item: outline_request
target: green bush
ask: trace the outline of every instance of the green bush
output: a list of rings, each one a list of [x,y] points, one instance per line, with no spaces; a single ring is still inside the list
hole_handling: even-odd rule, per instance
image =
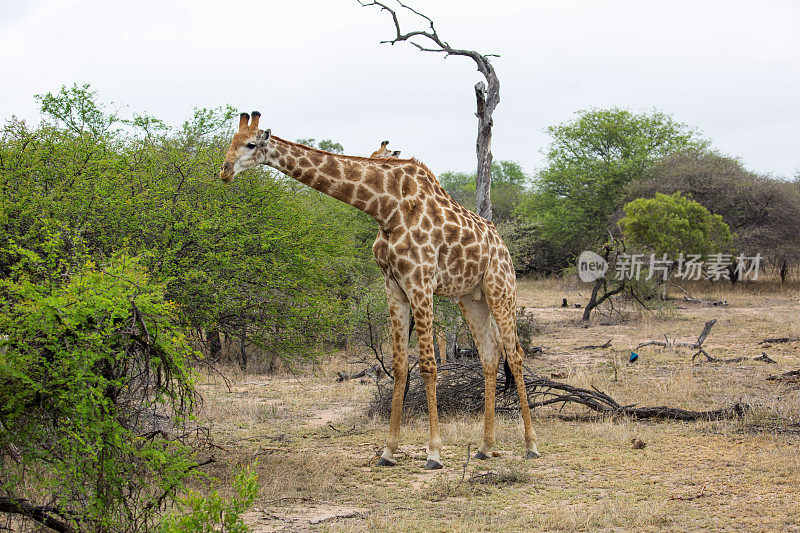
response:
[[[65,275],[54,255],[46,257],[12,244],[5,248],[4,256],[16,258],[9,276],[0,281],[4,301],[0,310],[0,454],[0,500],[7,504],[23,501],[47,503],[50,512],[77,528],[104,531],[143,531],[154,525],[162,503],[169,502],[192,474],[196,461],[191,449],[177,437],[184,433],[196,400],[189,362],[194,352],[176,324],[176,306],[165,299],[163,285],[152,282],[141,263],[121,254],[100,265],[87,261],[78,270]],[[58,249],[59,235],[55,235],[43,248]]]
[[[140,258],[154,281],[164,284],[165,295],[178,306],[183,327],[194,342],[224,336],[226,346],[209,346],[205,353],[215,359],[227,352],[246,368],[255,357],[289,362],[314,358],[325,341],[337,341],[346,333],[354,291],[362,278],[368,283],[379,275],[369,252],[375,233],[374,222],[364,214],[263,168],[245,173],[232,186],[224,186],[217,177],[223,154],[228,145],[234,109],[199,109],[180,128],[168,129],[157,118],[136,116],[128,120],[106,113],[89,86],[75,86],[41,96],[43,116],[49,120],[34,128],[13,119],[5,126],[0,143],[0,222],[8,235],[25,248],[38,251],[50,232],[60,232],[65,253],[78,252],[100,259],[122,251]],[[0,256],[0,276],[9,269],[8,259]]]
[[[623,109],[614,109],[579,111],[574,120],[546,128],[553,141],[545,152],[547,164],[537,175],[531,194],[516,210],[518,216],[537,224],[539,236],[547,241],[555,254],[551,268],[564,267],[584,250],[596,250],[608,239],[608,230],[615,231],[618,212],[624,202],[626,188],[644,178],[648,169],[665,156],[689,148],[704,149],[708,144],[687,126],[660,112],[634,113]]]
[[[677,192],[671,195],[656,193],[653,198],[641,198],[630,202],[624,206],[625,217],[620,220],[620,226],[626,239],[630,244],[652,252],[660,257],[665,255],[669,259],[676,260],[680,254],[696,254],[705,258],[709,254],[726,250],[732,239],[730,229],[721,216],[710,213],[705,207]]]
[[[247,468],[242,468],[234,478],[233,487],[236,494],[231,499],[225,500],[216,489],[206,496],[195,491],[191,491],[186,497],[182,498],[180,503],[181,511],[173,514],[165,519],[159,527],[161,533],[245,533],[251,530],[243,521],[241,514],[251,506],[258,493],[259,486],[254,464]]]

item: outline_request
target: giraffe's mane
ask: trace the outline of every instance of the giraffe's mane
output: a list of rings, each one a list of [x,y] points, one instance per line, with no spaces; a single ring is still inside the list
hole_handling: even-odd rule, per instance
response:
[[[331,152],[286,140],[277,136],[273,135],[271,137],[278,141],[282,142],[288,145],[300,147],[313,152],[337,157],[355,161],[372,162],[380,161],[384,163],[395,164],[408,164],[410,163],[419,167],[434,180],[439,181],[431,170],[422,162],[416,158],[402,159],[393,157],[379,158],[373,158],[369,157],[348,155]]]
[[[410,161],[418,166],[423,170],[431,177],[435,179],[436,179],[436,177],[430,169],[421,161],[415,158],[411,158]]]

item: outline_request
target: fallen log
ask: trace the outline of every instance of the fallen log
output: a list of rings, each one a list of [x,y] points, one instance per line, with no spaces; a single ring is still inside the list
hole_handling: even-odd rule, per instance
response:
[[[535,375],[527,366],[524,371],[524,378],[528,394],[528,402],[531,408],[561,404],[562,409],[568,404],[580,405],[602,415],[625,416],[635,419],[661,418],[679,420],[713,420],[741,416],[749,407],[739,403],[719,409],[706,411],[692,411],[665,406],[637,407],[638,404],[622,405],[610,396],[595,388],[586,389]],[[440,414],[481,413],[484,409],[484,378],[481,364],[477,361],[449,362],[441,366],[437,387],[438,410]],[[418,372],[410,375],[404,405],[404,412],[427,414],[427,401],[424,386]],[[500,411],[514,411],[519,409],[518,397],[514,387],[506,391],[505,375],[499,372],[497,382],[496,409]],[[392,383],[378,384],[376,396],[369,408],[370,415],[388,416],[391,407]]]
[[[55,531],[63,533],[72,533],[76,531],[74,527],[64,520],[64,516],[59,510],[52,506],[36,505],[24,499],[18,499],[10,497],[0,497],[0,513],[16,514],[26,517]],[[55,514],[58,518],[54,517]]]
[[[374,367],[370,367],[351,374],[345,372],[337,371],[337,377],[336,381],[339,382],[347,381],[352,379],[356,379],[370,375],[376,375],[378,370]]]

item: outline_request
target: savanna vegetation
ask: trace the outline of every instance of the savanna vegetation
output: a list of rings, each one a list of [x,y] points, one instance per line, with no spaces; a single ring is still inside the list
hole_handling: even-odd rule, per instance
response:
[[[87,84],[37,96],[43,120],[35,125],[11,118],[3,125],[0,153],[0,512],[26,517],[56,530],[134,531],[247,530],[241,516],[260,491],[254,466],[215,467],[214,437],[204,402],[218,394],[199,384],[221,368],[240,376],[309,368],[342,353],[373,360],[383,356],[386,320],[380,275],[371,258],[371,244],[378,227],[368,216],[272,171],[261,169],[241,174],[230,187],[216,179],[235,113],[233,108],[200,109],[175,128],[154,117],[110,109]],[[784,283],[800,260],[800,181],[753,174],[734,158],[720,154],[698,132],[662,113],[611,109],[583,111],[547,131],[551,138],[543,167],[530,176],[513,160],[492,164],[493,219],[505,238],[520,276],[548,277],[548,287],[573,284],[572,264],[584,249],[608,255],[636,251],[676,257],[681,253],[764,255],[762,266]],[[475,174],[445,171],[438,177],[453,197],[468,208],[475,208]],[[620,298],[654,298],[648,288],[628,283],[627,292],[610,282],[595,285],[592,310]],[[308,138],[300,142],[338,153],[347,152],[337,141]],[[448,304],[441,302],[440,321],[457,322]],[[281,416],[259,404],[256,422]],[[260,471],[277,472],[269,458]],[[617,321],[642,315],[617,313]],[[275,480],[260,479],[267,491]],[[453,487],[433,488],[450,495]]]

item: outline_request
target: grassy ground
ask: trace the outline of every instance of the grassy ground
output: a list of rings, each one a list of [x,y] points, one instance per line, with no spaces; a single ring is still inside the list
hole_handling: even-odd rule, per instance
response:
[[[498,456],[485,462],[465,461],[481,440],[482,418],[472,416],[443,419],[445,470],[423,471],[428,422],[423,416],[404,421],[399,462],[395,468],[376,468],[375,459],[385,439],[386,421],[365,416],[375,384],[354,380],[336,383],[335,371],[352,370],[346,356],[333,356],[326,364],[304,369],[299,375],[234,376],[230,390],[210,375],[202,386],[205,404],[202,416],[219,446],[214,472],[223,488],[234,466],[258,461],[262,492],[246,518],[256,532],[299,529],[408,531],[539,530],[800,530],[800,400],[797,389],[764,379],[769,375],[800,368],[800,343],[758,344],[766,337],[800,336],[798,288],[766,284],[734,287],[697,284],[686,289],[701,299],[727,299],[727,307],[712,307],[675,300],[672,311],[644,312],[618,305],[619,313],[598,317],[588,328],[579,324],[582,309],[560,307],[562,298],[583,304],[589,292],[559,281],[521,281],[518,300],[540,327],[533,344],[545,346],[542,355],[526,363],[538,372],[578,386],[595,386],[624,404],[665,405],[687,409],[709,409],[745,401],[753,408],[742,420],[688,423],[595,418],[577,410],[540,409],[534,414],[542,459],[524,462],[521,425],[517,417],[498,417]],[[718,358],[748,357],[737,363],[692,362],[690,349],[641,348],[637,364],[627,364],[630,352],[640,341],[665,338],[694,341],[706,320],[718,319],[705,345],[710,354]],[[611,348],[575,351],[578,346],[603,343],[611,338]],[[778,362],[774,365],[752,360],[763,351]]]

